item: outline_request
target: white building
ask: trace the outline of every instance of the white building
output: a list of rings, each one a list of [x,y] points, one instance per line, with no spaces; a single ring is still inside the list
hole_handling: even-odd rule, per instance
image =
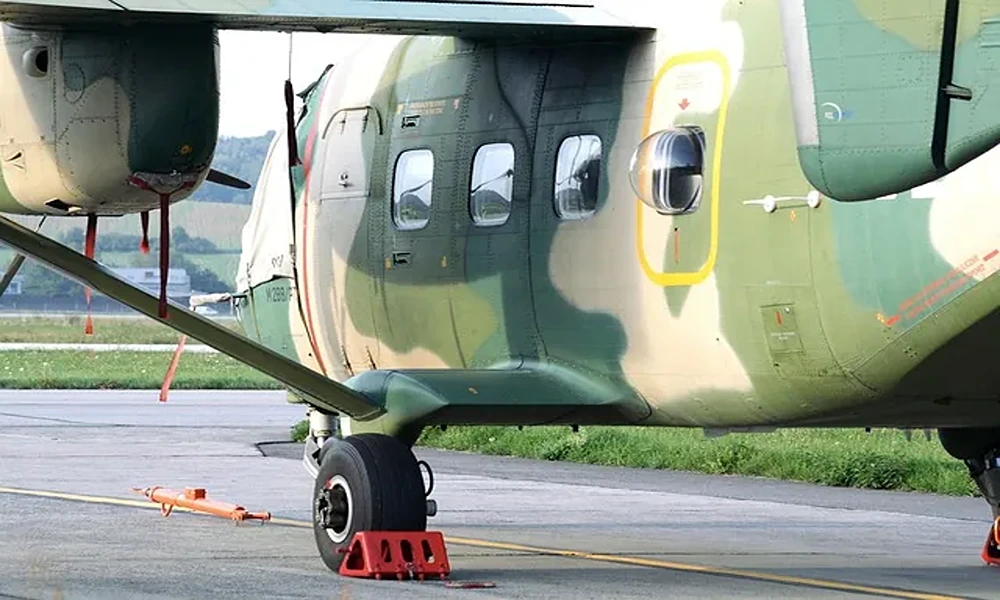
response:
[[[154,295],[158,295],[160,287],[160,271],[158,267],[150,268],[112,268],[111,270],[118,276]],[[169,268],[167,282],[167,296],[172,299],[182,298],[187,299],[192,295],[190,278],[186,270],[182,268]]]
[[[23,292],[23,275],[18,275],[13,278],[6,291],[4,295],[21,295]]]

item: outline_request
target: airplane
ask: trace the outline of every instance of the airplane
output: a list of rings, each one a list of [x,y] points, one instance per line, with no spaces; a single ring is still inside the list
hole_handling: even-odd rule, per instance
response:
[[[317,552],[333,571],[356,531],[423,531],[435,511],[411,448],[424,428],[454,425],[613,425],[695,427],[731,433],[789,427],[936,428],[947,452],[965,463],[993,512],[1000,518],[1000,371],[991,364],[1000,349],[1000,186],[995,175],[1000,165],[1000,4],[984,0],[721,0],[605,3],[598,0],[320,1],[141,0],[0,2],[0,166],[0,212],[60,217],[102,216],[159,210],[164,224],[170,207],[208,179],[218,124],[216,30],[230,28],[379,34],[361,52],[328,69],[302,93],[299,111],[287,86],[288,126],[272,142],[243,234],[243,254],[232,301],[245,336],[133,287],[85,255],[1,217],[0,242],[282,381],[308,407],[310,428],[303,461],[316,480],[311,500]]]

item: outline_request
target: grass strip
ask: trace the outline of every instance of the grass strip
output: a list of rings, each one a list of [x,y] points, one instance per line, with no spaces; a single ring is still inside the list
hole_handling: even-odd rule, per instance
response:
[[[955,495],[978,495],[961,462],[948,457],[935,438],[929,441],[918,431],[908,443],[902,431],[890,430],[875,431],[815,429],[781,430],[771,434],[737,434],[709,440],[698,429],[585,427],[575,434],[565,427],[514,428],[496,427],[452,427],[445,431],[427,428],[418,443],[425,446],[490,454],[606,465],[768,477],[846,487],[918,491]],[[159,389],[170,359],[170,353],[59,351],[16,351],[0,353],[0,388],[41,389]],[[178,333],[150,319],[95,317],[95,335],[83,336],[83,316],[63,317],[17,317],[0,319],[0,342],[89,343],[177,343]],[[184,354],[172,387],[176,389],[283,389],[276,381],[222,354]],[[307,433],[307,424],[299,423],[292,434],[301,441]],[[238,330],[236,321],[224,320],[224,324]]]
[[[0,318],[0,343],[84,343],[107,344],[177,344],[180,334],[166,325],[145,317],[134,318],[94,315],[94,335],[87,336],[84,332],[85,315],[73,315],[62,317],[15,316]],[[219,319],[218,323],[235,331],[242,333],[239,323],[234,319]]]
[[[963,464],[947,455],[934,435],[929,441],[918,430],[909,442],[902,431],[890,430],[800,429],[787,429],[765,434],[736,434],[708,440],[699,429],[616,427],[584,427],[574,434],[568,427],[543,427],[519,429],[511,427],[449,427],[444,433],[438,428],[426,428],[417,445],[486,454],[614,466],[678,470],[730,475],[757,476],[843,487],[924,492],[963,496],[979,495]]]
[[[0,389],[159,389],[173,353],[111,352],[82,351],[0,351]],[[171,389],[284,389],[277,381],[225,355],[187,353],[182,355]]]

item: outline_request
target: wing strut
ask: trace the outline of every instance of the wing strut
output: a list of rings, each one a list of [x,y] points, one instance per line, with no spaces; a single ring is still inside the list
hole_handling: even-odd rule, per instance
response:
[[[305,395],[310,404],[328,411],[342,413],[360,421],[375,419],[385,413],[384,407],[378,402],[314,371],[177,304],[173,304],[165,317],[160,317],[158,298],[116,276],[98,263],[47,237],[34,232],[4,217],[0,217],[0,240],[16,249],[73,279],[189,336],[198,340],[272,377]]]
[[[0,278],[0,297],[2,297],[24,263],[25,256],[21,254],[15,254],[2,278]],[[36,232],[40,230],[48,215],[43,215],[36,226]]]

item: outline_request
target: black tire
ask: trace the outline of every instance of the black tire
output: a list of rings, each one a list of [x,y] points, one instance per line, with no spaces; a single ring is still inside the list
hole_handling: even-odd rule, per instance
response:
[[[415,457],[405,444],[392,437],[378,434],[360,434],[341,439],[331,439],[324,450],[314,488],[312,512],[314,535],[321,558],[328,568],[337,572],[345,556],[341,551],[348,546],[357,531],[425,531],[427,519],[423,480]]]
[[[961,460],[978,459],[983,459],[988,453],[1000,448],[1000,429],[996,428],[942,428],[938,430],[939,440],[946,451],[953,457]]]

